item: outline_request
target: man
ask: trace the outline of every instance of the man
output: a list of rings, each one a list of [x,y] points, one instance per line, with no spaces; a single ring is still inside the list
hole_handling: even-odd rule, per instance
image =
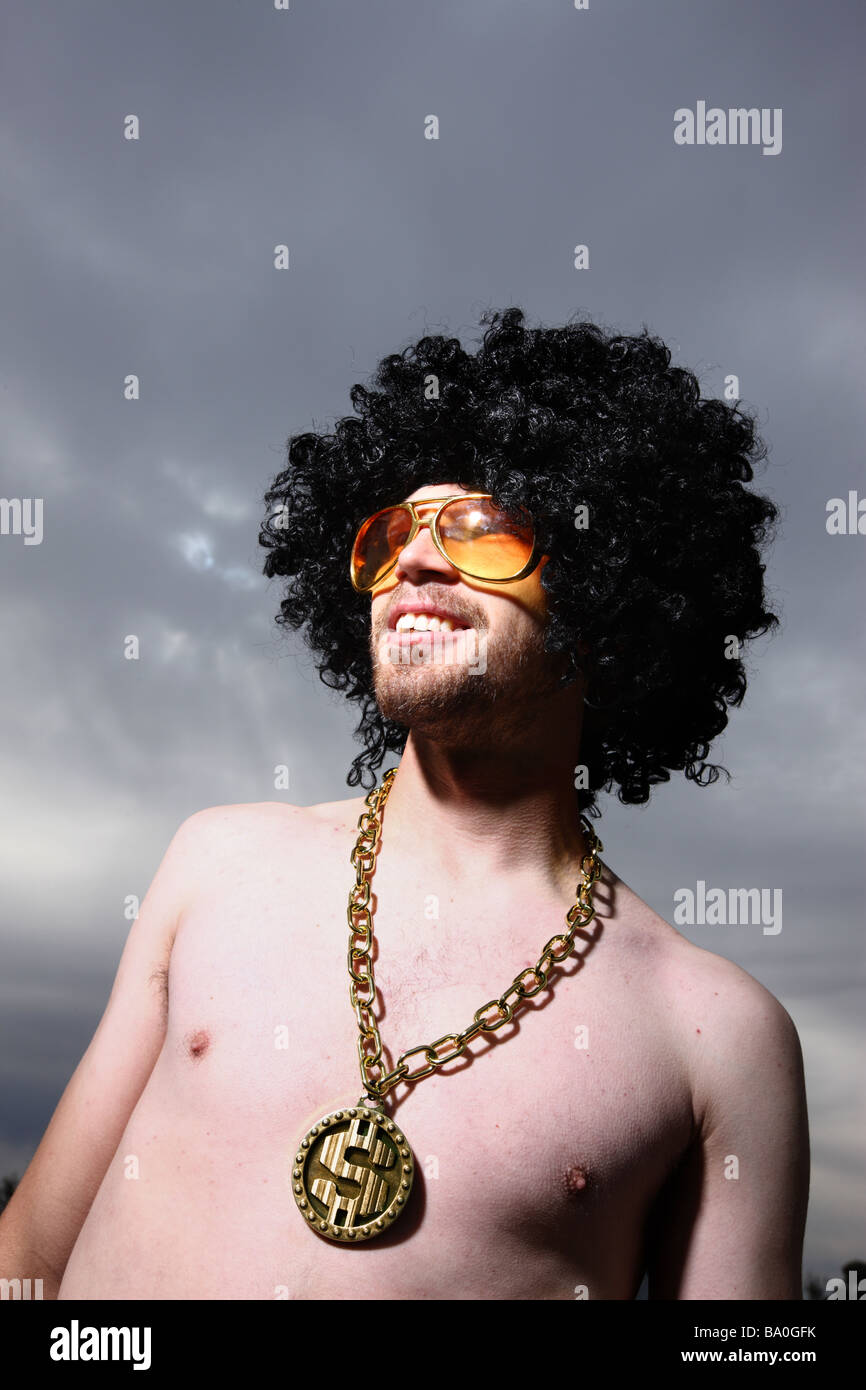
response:
[[[64,1298],[633,1299],[646,1272],[650,1299],[798,1299],[809,1164],[800,1043],[787,1012],[739,967],[692,944],[647,906],[603,860],[592,884],[594,831],[582,816],[603,786],[636,804],[675,767],[703,785],[719,774],[704,758],[746,683],[731,644],[768,629],[757,544],[774,516],[773,504],[742,487],[760,450],[747,416],[700,393],[654,338],[606,335],[590,324],[527,331],[518,308],[494,316],[475,357],[447,338],[429,338],[379,365],[376,392],[353,388],[359,418],[290,441],[289,466],[268,492],[267,573],[289,577],[280,621],[305,628],[325,680],[361,703],[364,749],[353,770],[373,788],[385,751],[403,752],[387,795],[302,807],[273,803],[210,808],[185,821],[171,843],[129,936],[107,1010],[0,1225],[0,1274],[45,1278],[47,1291]],[[377,853],[350,865],[361,817],[379,808]],[[371,1149],[363,1134],[378,1112],[403,1147]],[[536,973],[545,946],[571,929],[575,950]],[[408,1197],[388,1183],[393,1154],[405,1155]],[[347,901],[357,887],[354,946],[347,965]],[[364,877],[372,888],[367,935],[358,935]],[[339,1117],[333,1154],[315,1136]],[[375,1009],[363,992],[375,961]],[[369,1255],[349,1254],[349,1228]]]

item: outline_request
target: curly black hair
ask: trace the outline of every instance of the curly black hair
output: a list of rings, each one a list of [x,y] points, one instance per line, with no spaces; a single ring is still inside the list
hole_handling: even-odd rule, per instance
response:
[[[671,364],[671,351],[644,326],[640,335],[614,334],[585,319],[557,327],[526,328],[521,308],[482,313],[483,334],[476,354],[466,352],[456,337],[428,336],[379,362],[370,388],[356,383],[349,393],[356,414],[339,419],[331,433],[306,432],[288,438],[287,464],[264,495],[268,514],[258,538],[267,553],[263,573],[287,578],[277,623],[304,633],[323,682],[360,704],[363,750],[352,763],[346,783],[371,789],[387,751],[402,752],[409,731],[381,715],[375,699],[369,637],[370,598],[356,593],[348,580],[349,554],[362,519],[431,482],[447,480],[491,495],[505,509],[524,506],[533,514],[541,553],[552,557],[540,573],[551,613],[543,639],[547,652],[566,654],[565,683],[582,674],[588,680],[580,761],[588,770],[588,787],[577,794],[581,809],[598,816],[596,792],[614,790],[623,804],[646,803],[652,787],[676,769],[701,786],[715,782],[724,768],[706,762],[711,742],[727,726],[727,707],[741,704],[748,684],[738,645],[778,624],[766,607],[760,545],[770,537],[778,512],[771,500],[744,487],[767,452],[752,418],[737,405],[702,397],[696,375]],[[588,527],[578,528],[579,506],[588,508]]]

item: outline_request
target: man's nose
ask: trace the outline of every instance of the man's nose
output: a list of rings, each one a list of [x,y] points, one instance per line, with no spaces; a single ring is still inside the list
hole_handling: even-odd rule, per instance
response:
[[[413,540],[400,551],[395,570],[395,579],[404,579],[417,583],[419,575],[433,573],[440,576],[453,577],[459,574],[455,567],[443,556],[434,544],[428,524],[421,524]]]

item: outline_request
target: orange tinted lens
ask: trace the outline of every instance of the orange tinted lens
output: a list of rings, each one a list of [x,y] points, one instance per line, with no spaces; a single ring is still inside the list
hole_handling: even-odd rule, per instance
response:
[[[445,506],[439,520],[439,532],[443,547],[451,561],[464,572],[481,579],[500,580],[514,578],[524,570],[531,557],[534,544],[534,530],[531,519],[526,511],[515,520],[496,507],[490,499],[458,499]]]
[[[411,528],[411,516],[404,508],[393,507],[376,514],[363,523],[356,538],[352,554],[352,572],[356,583],[363,589],[373,587],[394,562],[399,551],[406,542]]]

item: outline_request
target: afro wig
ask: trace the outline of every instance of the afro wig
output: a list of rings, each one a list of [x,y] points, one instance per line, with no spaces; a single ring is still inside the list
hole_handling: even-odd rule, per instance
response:
[[[550,606],[544,648],[566,657],[565,683],[582,676],[588,681],[580,757],[588,782],[578,793],[579,808],[598,816],[596,792],[616,790],[621,803],[640,804],[676,769],[701,786],[713,783],[725,769],[707,762],[711,742],[727,727],[727,707],[741,704],[747,684],[739,646],[779,623],[766,607],[760,550],[778,516],[771,500],[744,487],[767,452],[750,417],[736,404],[702,398],[695,374],[671,364],[670,350],[645,328],[635,336],[607,332],[588,320],[551,328],[527,328],[520,307],[482,314],[485,331],[474,355],[454,337],[428,336],[381,361],[369,387],[356,383],[349,392],[355,414],[338,420],[332,433],[304,432],[288,439],[287,464],[264,495],[267,514],[258,539],[267,552],[263,573],[287,579],[276,623],[304,633],[322,682],[359,704],[362,751],[353,761],[346,783],[371,789],[387,752],[402,753],[409,730],[383,717],[373,696],[369,597],[356,593],[348,578],[350,550],[362,519],[431,482],[447,481],[490,494],[506,510],[522,505],[532,512],[541,553],[551,557],[540,576]]]

